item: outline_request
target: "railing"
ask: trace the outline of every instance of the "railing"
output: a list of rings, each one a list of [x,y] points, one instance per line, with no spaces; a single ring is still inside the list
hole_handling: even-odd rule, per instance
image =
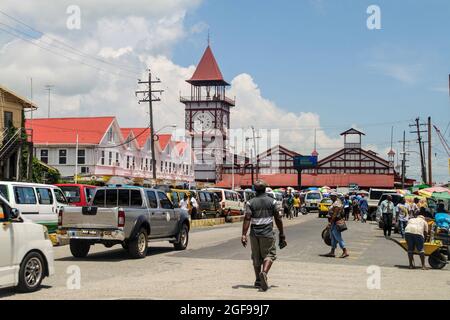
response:
[[[0,159],[2,159],[7,155],[10,150],[10,149],[14,147],[18,141],[20,141],[22,133],[23,128],[19,128],[10,136],[12,137],[8,137],[8,131],[11,129],[7,128],[2,132],[2,138],[6,138],[6,142],[1,146],[0,151]]]
[[[180,97],[180,102],[184,103],[185,102],[210,102],[212,101],[225,102],[233,106],[235,106],[235,99],[232,99],[225,96],[213,97],[207,97],[203,96],[199,97],[191,96],[184,96]]]

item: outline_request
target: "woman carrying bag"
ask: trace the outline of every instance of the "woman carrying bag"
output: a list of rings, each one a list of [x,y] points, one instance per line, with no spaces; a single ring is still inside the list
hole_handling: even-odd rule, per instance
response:
[[[329,209],[329,212],[331,216],[329,225],[331,234],[331,251],[323,256],[328,257],[335,257],[335,251],[338,244],[343,251],[341,258],[345,258],[349,256],[347,249],[346,249],[344,241],[342,237],[342,232],[348,229],[347,228],[343,214],[343,204],[338,198],[337,193],[332,193],[330,197],[333,202]]]

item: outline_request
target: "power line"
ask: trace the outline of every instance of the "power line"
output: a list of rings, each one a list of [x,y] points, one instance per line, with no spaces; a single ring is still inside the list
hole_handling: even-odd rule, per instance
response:
[[[108,61],[87,53],[72,46],[54,37],[48,35],[41,31],[10,15],[1,10],[0,9],[0,13],[18,23],[26,27],[40,35],[42,37],[46,37],[54,42],[58,43],[67,48],[67,49],[60,48],[63,50],[69,51],[74,54],[88,58],[114,67],[131,73],[136,75],[139,74],[138,69],[130,68],[126,66],[119,64],[112,63]],[[23,31],[14,28],[6,24],[0,23],[16,31],[26,35],[31,38],[34,37]],[[52,42],[48,44],[53,45]]]
[[[66,58],[67,59],[84,65],[95,69],[101,72],[109,73],[109,74],[121,77],[125,77],[131,79],[136,79],[133,77],[122,74],[113,72],[103,69],[99,67],[94,66],[83,61],[75,59],[66,55],[59,53],[56,52],[47,47],[40,45],[33,40],[28,39],[24,37],[13,33],[5,29],[1,28],[0,27],[0,31],[2,31],[7,33],[17,38],[21,39],[49,52],[52,53],[57,56]]]

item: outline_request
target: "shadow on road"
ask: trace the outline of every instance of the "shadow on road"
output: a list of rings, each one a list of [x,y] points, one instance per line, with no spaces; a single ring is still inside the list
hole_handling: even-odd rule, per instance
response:
[[[263,292],[261,289],[256,287],[252,285],[234,285],[236,286],[232,286],[232,289],[238,290],[236,289],[249,289],[258,291]],[[274,288],[278,288],[278,286],[273,285],[269,285],[269,289]]]
[[[4,289],[0,289],[0,299],[15,296],[17,295],[19,298],[20,300],[20,296],[29,294],[27,293],[21,293],[15,290],[17,289],[13,288],[6,288]],[[45,285],[41,285],[41,288],[37,291],[47,290],[52,288],[51,286]]]
[[[116,249],[114,250],[110,250],[102,252],[98,252],[90,254],[85,258],[77,258],[70,256],[62,258],[56,259],[54,261],[85,261],[108,262],[113,262],[127,260],[131,259],[126,250],[122,249]],[[149,247],[147,253],[147,257],[150,256],[167,253],[168,252],[172,252],[175,250],[171,247]]]

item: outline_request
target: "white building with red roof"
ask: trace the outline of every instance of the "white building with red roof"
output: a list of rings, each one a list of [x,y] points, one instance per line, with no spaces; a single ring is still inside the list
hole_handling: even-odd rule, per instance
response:
[[[35,157],[47,164],[58,169],[63,177],[71,179],[76,174],[82,179],[99,180],[107,182],[113,177],[120,178],[127,183],[152,184],[152,173],[150,139],[150,128],[120,128],[116,117],[80,117],[78,118],[63,118],[35,119],[26,121],[26,128],[32,130]],[[182,139],[176,140],[172,134],[157,134],[156,139],[156,147],[155,151],[157,183],[176,184],[194,181],[194,175],[190,144]]]

